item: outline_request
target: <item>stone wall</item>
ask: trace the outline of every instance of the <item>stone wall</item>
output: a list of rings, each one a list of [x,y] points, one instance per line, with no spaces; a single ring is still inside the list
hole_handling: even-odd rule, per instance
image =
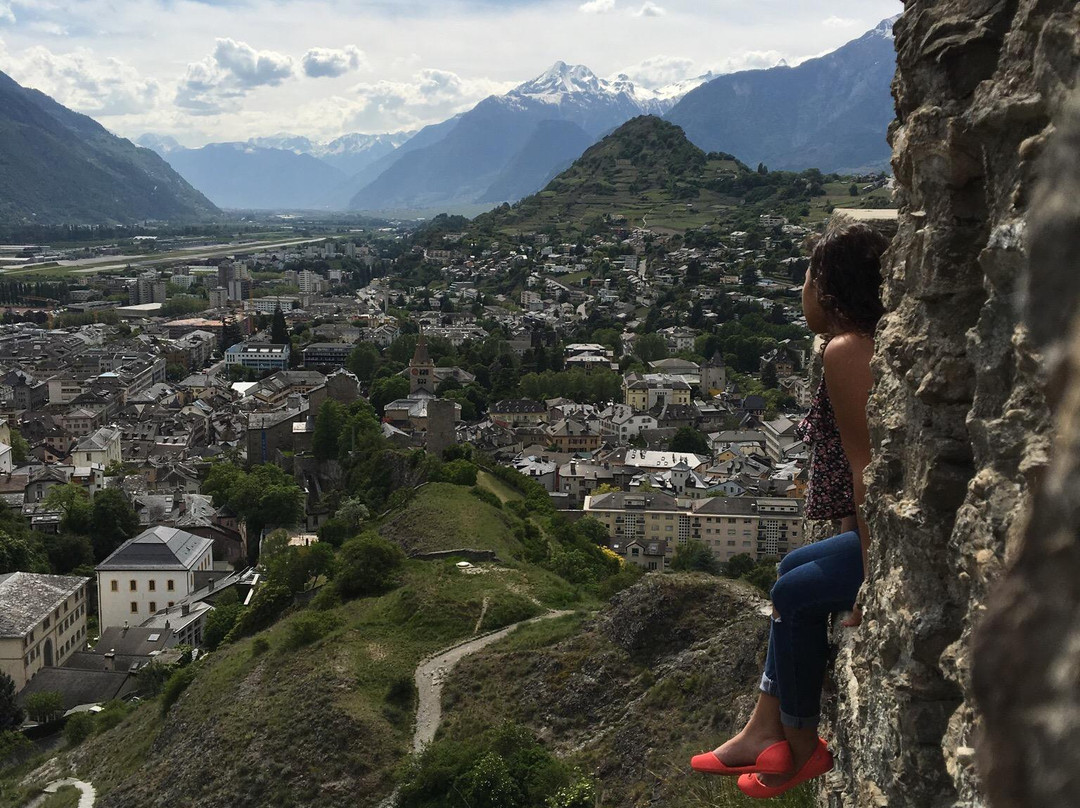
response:
[[[1022,544],[1024,517],[1034,483],[1047,464],[1051,433],[1044,362],[1034,337],[1044,330],[1060,332],[1058,324],[1045,324],[1036,305],[1034,330],[1021,323],[1020,300],[1028,261],[1027,222],[1043,149],[1077,76],[1080,16],[1074,3],[1061,0],[912,0],[895,27],[899,69],[894,84],[898,118],[890,133],[901,214],[899,232],[888,258],[884,295],[889,311],[879,331],[873,367],[876,381],[869,410],[875,457],[867,473],[872,569],[864,625],[844,637],[836,669],[837,692],[826,731],[837,754],[837,768],[824,782],[822,801],[832,806],[973,806],[986,804],[974,758],[981,730],[972,690],[972,639],[992,587]],[[1076,272],[1056,289],[1076,297]],[[1067,801],[1000,803],[1004,805],[1066,805]]]

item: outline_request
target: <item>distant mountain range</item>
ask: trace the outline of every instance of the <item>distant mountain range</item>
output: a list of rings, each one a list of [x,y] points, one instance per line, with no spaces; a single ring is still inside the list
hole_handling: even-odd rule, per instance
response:
[[[586,147],[629,119],[644,114],[661,114],[675,105],[678,95],[639,88],[622,75],[612,82],[599,78],[586,67],[557,62],[549,71],[502,96],[491,96],[460,117],[455,125],[441,140],[402,156],[352,198],[350,208],[360,210],[419,208],[514,201],[536,190],[577,158]]]
[[[751,166],[763,162],[772,169],[800,170],[813,167],[829,172],[851,173],[888,166],[891,150],[884,137],[895,114],[890,88],[895,69],[895,53],[892,31],[893,19],[886,20],[873,30],[833,52],[792,67],[784,66],[721,76],[687,93],[665,116],[683,128],[690,140],[706,151],[730,152]]]
[[[90,118],[67,109],[39,91],[23,87],[0,72],[0,222],[10,224],[56,224],[123,223],[151,219],[192,221],[220,215],[220,211],[155,153],[113,135]]]
[[[0,168],[0,217],[58,221],[193,217],[216,214],[215,205],[240,209],[425,210],[515,202],[542,188],[593,144],[629,120],[643,115],[662,116],[682,127],[690,141],[706,152],[725,152],[752,166],[762,162],[774,169],[849,171],[886,167],[890,152],[884,136],[894,115],[890,86],[896,63],[890,19],[830,54],[799,64],[718,76],[708,75],[657,90],[641,88],[624,75],[604,80],[585,67],[557,62],[549,71],[501,96],[489,96],[467,112],[414,133],[346,135],[324,144],[290,133],[187,150],[170,137],[146,135],[138,140],[146,150],[109,134],[99,125],[0,75]]]

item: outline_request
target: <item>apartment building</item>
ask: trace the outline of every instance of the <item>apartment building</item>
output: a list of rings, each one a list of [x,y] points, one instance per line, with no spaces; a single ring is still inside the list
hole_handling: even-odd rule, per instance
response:
[[[743,553],[755,558],[782,557],[804,542],[803,501],[795,498],[733,497],[713,497],[680,506],[675,496],[661,492],[615,492],[585,498],[584,511],[607,527],[612,542],[627,546],[631,541],[648,542],[667,541],[668,554],[672,555],[679,545],[695,540],[707,545],[721,562]]]
[[[98,588],[100,627],[141,624],[157,611],[170,607],[196,590],[195,574],[212,570],[213,540],[178,529],[156,526],[127,541],[96,568]]]
[[[89,578],[70,576],[42,575],[22,572],[0,575],[0,668],[14,680],[16,690],[21,690],[42,667],[62,666],[71,655],[86,645],[86,589]]]

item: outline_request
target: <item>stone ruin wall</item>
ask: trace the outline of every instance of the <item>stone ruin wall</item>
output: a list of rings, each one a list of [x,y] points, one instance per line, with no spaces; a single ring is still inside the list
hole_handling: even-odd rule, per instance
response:
[[[1080,68],[1080,5],[1062,0],[911,0],[895,28],[899,67],[893,88],[899,116],[890,133],[898,189],[899,233],[887,258],[885,298],[889,312],[879,329],[869,412],[875,457],[868,471],[872,578],[863,626],[844,635],[836,666],[836,688],[824,733],[837,753],[837,767],[822,783],[821,802],[830,806],[1080,806],[1080,628],[1080,472],[1080,346],[1073,340],[1071,365],[1060,357],[1080,292],[1080,180],[1067,194],[1059,189],[1080,159],[1077,135],[1051,168],[1043,154],[1064,138],[1069,101]],[[1048,400],[1061,401],[1056,439]],[[1034,497],[1041,505],[1030,521],[1025,516]],[[984,717],[975,706],[973,669]],[[1053,200],[1056,219],[1044,223]]]

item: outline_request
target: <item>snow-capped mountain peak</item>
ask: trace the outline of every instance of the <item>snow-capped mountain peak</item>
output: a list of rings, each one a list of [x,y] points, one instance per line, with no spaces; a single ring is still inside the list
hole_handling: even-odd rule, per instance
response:
[[[550,69],[540,76],[517,87],[511,91],[510,95],[537,97],[555,97],[576,94],[601,94],[607,91],[606,83],[601,80],[588,68],[582,65],[568,65],[564,62],[558,60]]]
[[[588,99],[618,102],[635,106],[644,114],[662,114],[687,92],[715,77],[711,74],[681,81],[661,88],[651,89],[637,85],[626,73],[620,73],[609,79],[600,78],[587,67],[558,61],[547,71],[533,80],[523,83],[506,95],[509,99],[518,101],[526,99],[557,105],[570,101],[579,103]]]

